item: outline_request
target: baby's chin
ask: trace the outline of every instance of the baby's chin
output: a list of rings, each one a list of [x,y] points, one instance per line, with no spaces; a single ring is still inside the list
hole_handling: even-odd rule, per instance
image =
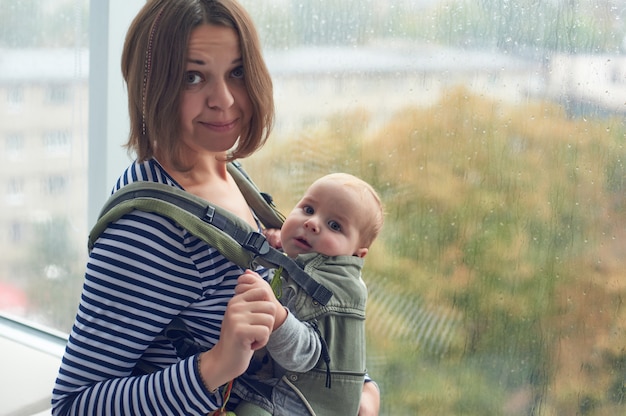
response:
[[[294,239],[287,242],[283,241],[283,251],[290,257],[295,258],[297,255],[310,253],[314,251],[313,247],[310,246],[309,243],[301,239]]]
[[[295,258],[299,255],[307,254],[313,252],[309,250],[293,250],[283,249],[284,253],[289,257],[291,258]]]

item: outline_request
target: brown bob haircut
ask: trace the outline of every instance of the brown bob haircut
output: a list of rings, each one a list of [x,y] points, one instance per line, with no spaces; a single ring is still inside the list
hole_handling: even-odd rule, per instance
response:
[[[270,75],[262,56],[259,38],[251,18],[242,6],[234,0],[148,0],[133,21],[126,36],[122,58],[122,73],[127,86],[129,104],[130,132],[126,147],[129,152],[134,152],[139,161],[144,161],[154,156],[157,151],[160,158],[164,158],[176,168],[183,171],[192,168],[184,165],[181,155],[179,139],[180,135],[180,109],[187,55],[187,47],[191,32],[202,24],[225,26],[233,29],[238,33],[243,63],[245,85],[252,104],[253,112],[250,123],[244,130],[227,158],[231,160],[247,157],[263,146],[273,126],[274,116],[273,88]]]

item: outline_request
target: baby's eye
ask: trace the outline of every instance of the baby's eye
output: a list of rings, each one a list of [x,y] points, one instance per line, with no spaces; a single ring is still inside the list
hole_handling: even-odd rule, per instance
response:
[[[191,71],[186,73],[185,74],[185,83],[188,85],[194,85],[198,84],[202,82],[203,78],[200,74],[196,72]]]
[[[231,75],[233,78],[242,79],[244,78],[244,70],[243,66],[238,66],[240,67],[237,67],[231,71]]]
[[[307,205],[302,208],[304,213],[308,215],[313,215],[314,213],[314,209],[310,206]]]
[[[334,221],[329,221],[328,224],[330,228],[334,231],[341,231],[341,226],[338,222]]]

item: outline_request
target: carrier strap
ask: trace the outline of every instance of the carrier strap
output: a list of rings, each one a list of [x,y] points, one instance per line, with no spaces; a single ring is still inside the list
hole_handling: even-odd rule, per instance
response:
[[[211,245],[231,261],[243,268],[253,268],[255,262],[267,267],[283,267],[284,271],[315,300],[325,306],[332,296],[332,292],[311,277],[292,259],[270,246],[263,234],[253,230],[247,223],[221,208],[186,192],[168,185],[150,182],[135,182],[123,187],[112,196],[102,209],[99,220],[90,233],[88,246],[91,251],[98,236],[113,222],[125,214],[135,209],[147,212],[153,212],[169,217],[181,226]]]
[[[299,286],[310,296],[324,307],[333,295],[331,291],[308,275],[297,263],[279,251],[270,247],[270,251],[261,258],[267,261],[271,264],[284,267],[283,269],[295,283]]]

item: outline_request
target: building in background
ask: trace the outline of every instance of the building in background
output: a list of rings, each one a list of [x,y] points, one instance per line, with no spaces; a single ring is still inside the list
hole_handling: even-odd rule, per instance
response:
[[[59,268],[48,259],[63,254],[54,252],[54,247],[44,253],[44,240],[59,238],[63,244],[86,246],[86,191],[88,92],[88,52],[83,50],[59,49],[0,49],[0,187],[2,199],[0,209],[0,281],[20,289],[27,289],[30,274],[37,273],[51,279],[58,277]],[[48,235],[60,229],[65,230],[64,235]],[[54,226],[67,223],[69,227]]]

